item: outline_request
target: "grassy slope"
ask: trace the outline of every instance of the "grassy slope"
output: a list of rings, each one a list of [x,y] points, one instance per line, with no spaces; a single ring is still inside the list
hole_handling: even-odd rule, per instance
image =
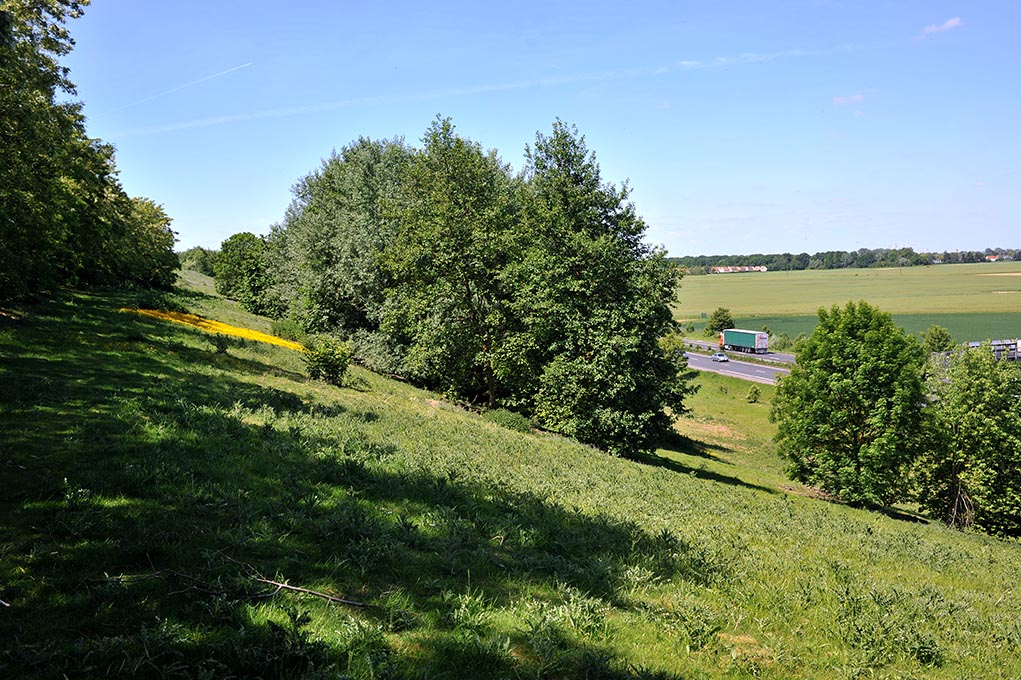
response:
[[[129,297],[75,295],[0,321],[0,577],[0,668],[0,676],[294,677],[342,671],[356,677],[729,677],[1016,677],[1021,671],[1021,606],[1016,592],[1020,546],[826,503],[785,490],[781,467],[769,452],[768,387],[760,404],[746,404],[747,384],[709,375],[673,448],[642,464],[619,460],[551,435],[511,433],[416,389],[355,369],[344,389],[306,381],[296,352],[248,343],[218,355],[202,332],[115,311],[140,302]],[[265,323],[204,292],[176,296],[190,310],[264,331]],[[290,591],[264,598],[260,576],[368,602],[369,608],[342,606]]]
[[[817,308],[864,299],[893,314],[900,325],[910,332],[917,333],[935,324],[944,325],[960,341],[1016,337],[1021,327],[1021,262],[1007,262],[892,269],[856,269],[685,277],[680,293],[681,302],[674,312],[679,319],[699,319],[702,313],[710,313],[719,306],[729,308],[737,321],[757,329],[766,323],[774,332],[784,332],[793,337],[802,332],[810,333],[815,324]]]

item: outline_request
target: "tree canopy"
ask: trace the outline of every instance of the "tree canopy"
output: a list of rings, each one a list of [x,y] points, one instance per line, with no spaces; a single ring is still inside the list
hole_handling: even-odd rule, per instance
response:
[[[64,23],[81,15],[87,1],[57,0],[42,2],[7,0],[0,11],[0,159],[0,297],[0,301],[30,298],[60,286],[115,285],[170,286],[176,266],[170,220],[159,206],[147,199],[128,199],[117,178],[113,147],[87,135],[80,104],[65,100],[76,93],[68,71],[58,60],[70,52],[74,43]]]
[[[920,368],[921,354],[917,341],[894,324],[892,317],[863,301],[819,310],[819,323],[810,337],[797,348],[797,361],[789,376],[779,381],[770,417],[778,424],[776,439],[779,451],[789,461],[788,471],[793,479],[814,485],[852,503],[887,504],[906,497],[908,467],[921,446],[923,394]]]
[[[708,335],[716,335],[727,329],[734,328],[734,321],[729,309],[720,307],[713,311],[709,317],[705,326],[705,333]]]
[[[321,168],[299,181],[286,216],[265,241],[270,280],[262,294],[282,303],[281,311],[311,332],[330,332],[352,340],[359,360],[467,401],[514,408],[543,426],[624,456],[648,450],[669,427],[671,415],[683,414],[692,376],[682,355],[664,352],[657,340],[675,329],[669,307],[675,296],[680,270],[666,262],[663,252],[642,243],[646,227],[628,200],[629,189],[602,182],[598,165],[575,128],[556,120],[551,136],[538,134],[517,177],[495,152],[459,135],[449,119],[437,118],[422,137],[422,148],[414,149],[397,140],[382,143],[362,138],[325,160]],[[217,266],[230,261],[226,241]]]
[[[1021,400],[1021,371],[1016,362],[998,361],[989,346],[960,348],[947,355],[934,355],[928,363],[926,386],[930,402],[927,412],[931,420],[927,447],[916,466],[918,498],[923,508],[949,525],[962,528],[972,526],[989,533],[1008,536],[1021,536]]]

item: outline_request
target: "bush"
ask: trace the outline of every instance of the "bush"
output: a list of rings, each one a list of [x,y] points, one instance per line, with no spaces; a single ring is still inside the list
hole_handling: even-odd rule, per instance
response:
[[[301,325],[296,319],[290,318],[276,320],[271,323],[271,334],[283,339],[305,344],[307,335]]]
[[[486,412],[483,416],[484,419],[508,429],[526,433],[530,432],[532,425],[530,420],[522,415],[504,408],[499,408]]]
[[[318,380],[319,379],[334,385],[341,385],[352,357],[354,351],[349,343],[327,336],[315,336],[308,344],[305,359],[307,370],[310,378]]]
[[[761,393],[760,388],[756,385],[752,385],[747,394],[746,399],[747,403],[757,403],[761,397]]]

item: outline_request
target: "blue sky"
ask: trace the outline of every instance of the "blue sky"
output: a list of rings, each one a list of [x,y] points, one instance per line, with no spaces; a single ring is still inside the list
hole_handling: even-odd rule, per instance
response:
[[[819,0],[648,2],[319,2],[97,0],[70,26],[78,46],[65,60],[85,107],[89,134],[116,145],[122,184],[130,195],[152,197],[173,217],[180,248],[213,247],[240,230],[263,234],[284,215],[294,182],[320,165],[321,159],[359,137],[404,138],[415,145],[437,114],[451,117],[460,134],[494,149],[517,170],[537,131],[548,133],[556,117],[576,125],[599,160],[605,181],[632,186],[634,203],[649,225],[648,240],[676,255],[815,251],[904,246],[930,250],[1020,247],[1021,218],[1021,3],[1010,0],[980,2]]]

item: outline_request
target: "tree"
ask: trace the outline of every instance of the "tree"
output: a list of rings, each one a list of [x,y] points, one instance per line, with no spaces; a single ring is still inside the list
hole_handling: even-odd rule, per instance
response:
[[[286,213],[283,224],[274,228],[268,240],[270,267],[274,273],[274,295],[285,303],[307,332],[320,333],[338,331],[347,334],[362,330],[373,333],[379,329],[385,292],[390,285],[383,267],[383,251],[396,237],[400,198],[413,152],[401,140],[379,141],[361,138],[323,161],[320,168],[301,179],[293,188],[294,198]]]
[[[127,214],[123,216],[124,226],[123,241],[115,247],[119,254],[120,261],[118,265],[119,277],[123,282],[150,288],[170,289],[174,284],[179,263],[173,249],[176,237],[170,226],[172,221],[160,205],[147,198],[135,197],[130,199]]]
[[[918,499],[923,508],[949,525],[960,528],[972,526],[985,532],[1003,536],[1021,536],[1021,400],[1021,370],[1016,363],[997,360],[987,345],[973,348],[958,348],[952,354],[931,356],[928,365],[926,386],[929,397],[928,448],[918,461],[916,468]]]
[[[196,246],[178,254],[179,265],[182,270],[192,270],[211,277],[215,276],[215,264],[219,251]]]
[[[215,268],[215,286],[218,293],[226,297],[237,300],[245,309],[254,313],[261,314],[268,312],[265,295],[270,279],[265,255],[266,244],[264,239],[248,232],[242,232],[234,235],[222,242]]]
[[[706,323],[705,330],[706,335],[711,336],[717,335],[726,329],[735,328],[734,322],[729,309],[720,307],[713,311]]]
[[[650,449],[670,427],[670,416],[684,413],[684,398],[695,390],[690,383],[692,375],[682,355],[669,354],[659,346],[659,339],[676,330],[668,305],[675,300],[680,271],[665,260],[664,253],[641,242],[646,226],[628,199],[630,190],[603,183],[597,161],[575,129],[557,120],[549,137],[537,133],[535,147],[526,149],[526,166],[520,190],[523,244],[522,256],[508,268],[507,278],[514,293],[512,308],[520,325],[507,344],[515,349],[515,393],[527,396],[526,405],[541,425],[620,455],[630,456]]]
[[[398,230],[383,259],[394,284],[387,292],[386,329],[405,338],[409,347],[406,363],[417,375],[462,398],[482,394],[491,408],[498,397],[498,367],[508,326],[507,303],[509,293],[500,276],[515,250],[511,202],[511,181],[508,168],[501,162],[494,151],[487,153],[476,143],[457,136],[449,119],[436,119],[423,138],[424,147],[415,157],[407,171]]]
[[[4,2],[0,17],[0,141],[0,249],[0,299],[13,299],[31,296],[64,283],[64,275],[71,269],[68,256],[72,255],[65,246],[78,220],[74,210],[89,204],[88,200],[76,202],[77,184],[68,177],[79,172],[81,161],[89,152],[80,105],[60,102],[58,96],[74,96],[74,85],[69,81],[67,69],[59,65],[59,58],[70,52],[74,43],[63,23],[81,15],[84,2],[60,1],[41,3],[20,0]]]
[[[922,332],[922,346],[924,351],[928,353],[937,353],[948,352],[954,349],[956,345],[949,331],[943,327],[938,325],[934,325]]]
[[[0,283],[0,300],[29,298],[61,286],[116,285],[169,286],[172,282],[173,232],[169,230],[169,220],[160,208],[159,215],[126,195],[118,181],[113,147],[87,135],[80,104],[66,100],[76,93],[67,70],[58,61],[74,47],[65,22],[81,15],[88,2],[71,0],[7,0],[0,11]]]
[[[788,461],[788,473],[792,479],[814,485],[851,503],[888,504],[906,496],[905,472],[918,450],[922,428],[923,396],[918,342],[894,324],[892,317],[863,301],[819,311],[819,323],[811,336],[797,347],[797,363],[777,387],[770,418],[778,424],[776,439],[779,451]]]

